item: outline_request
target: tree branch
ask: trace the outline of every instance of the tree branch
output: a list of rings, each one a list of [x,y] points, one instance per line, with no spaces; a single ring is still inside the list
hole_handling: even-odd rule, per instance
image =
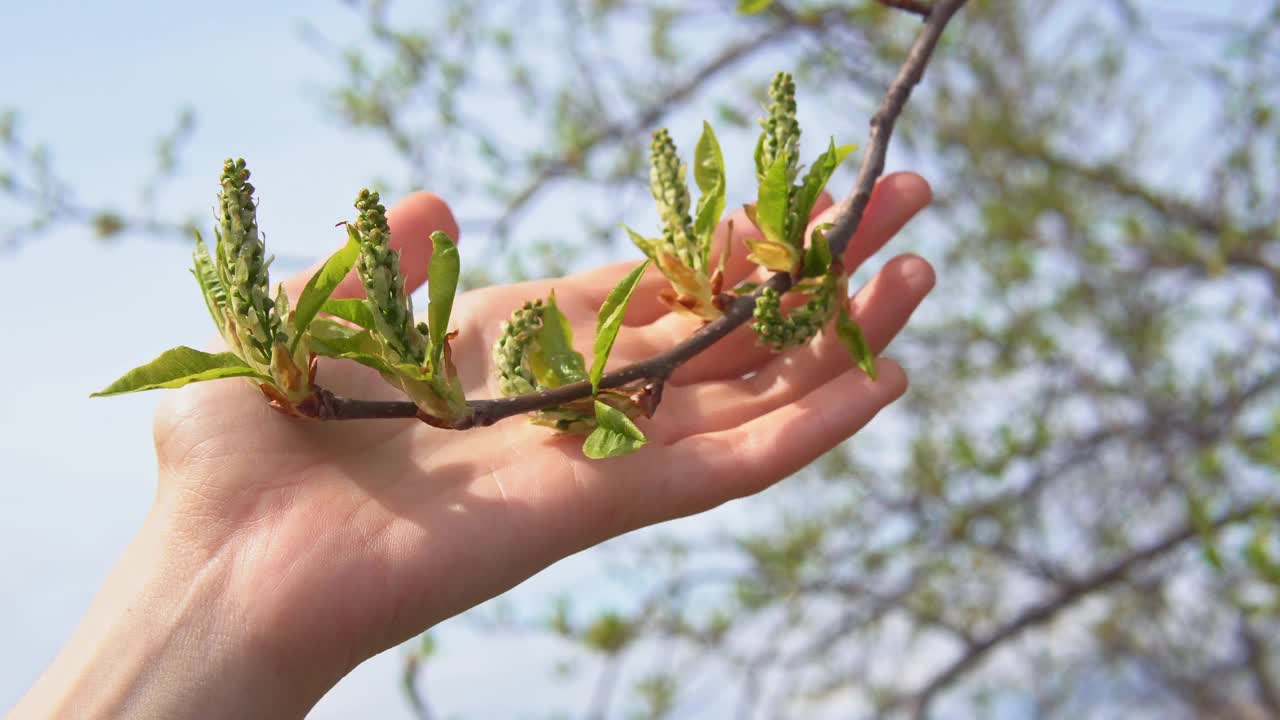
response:
[[[928,19],[932,11],[932,7],[927,3],[920,0],[879,0],[882,5],[892,8],[919,15],[924,19]]]
[[[1198,529],[1187,523],[1156,541],[1085,577],[1065,582],[1054,596],[1027,609],[1013,619],[967,647],[964,652],[910,697],[911,715],[919,720],[926,718],[933,699],[943,690],[960,677],[977,667],[990,652],[1026,631],[1050,622],[1062,612],[1082,600],[1127,578],[1132,571],[1172,551],[1198,535]],[[1214,530],[1244,519],[1270,506],[1267,502],[1260,501],[1236,509],[1219,516],[1210,524]]]
[[[871,131],[866,153],[844,210],[827,236],[833,257],[841,257],[863,217],[877,179],[883,174],[887,149],[897,117],[901,114],[914,86],[918,84],[946,25],[966,0],[940,0],[931,10],[925,23],[871,121]],[[751,318],[757,297],[767,286],[783,294],[792,286],[790,273],[778,272],[752,294],[735,298],[722,317],[707,324],[665,353],[605,375],[599,385],[604,390],[647,381],[660,392],[661,386],[677,368],[714,344]],[[472,414],[446,427],[459,430],[490,425],[504,418],[561,405],[592,396],[590,383],[584,381],[553,389],[509,398],[468,401]],[[348,400],[318,388],[316,402],[305,402],[297,409],[302,415],[327,420],[376,419],[417,417],[440,427],[434,419],[423,416],[411,401],[381,402]]]

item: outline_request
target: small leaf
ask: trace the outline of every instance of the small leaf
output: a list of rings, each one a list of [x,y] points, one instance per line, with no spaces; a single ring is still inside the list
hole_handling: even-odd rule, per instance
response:
[[[308,281],[297,301],[292,321],[296,332],[290,347],[291,352],[295,350],[304,332],[338,285],[346,276],[354,265],[360,251],[358,238],[353,227],[348,226],[349,239],[343,247],[328,258],[324,264]]]
[[[1212,519],[1206,506],[1204,498],[1188,490],[1186,496],[1187,510],[1192,526],[1200,537],[1203,558],[1213,568],[1220,571],[1224,569],[1219,551]]]
[[[556,304],[554,292],[552,292],[543,312],[543,323],[535,335],[533,345],[526,357],[538,383],[545,387],[552,388],[587,379],[584,357],[573,349],[572,331],[568,320]]]
[[[444,232],[436,231],[431,234],[433,251],[428,270],[429,296],[428,317],[430,340],[430,363],[433,373],[440,373],[449,321],[460,274],[460,261],[456,244]]]
[[[629,300],[651,261],[646,260],[625,276],[610,292],[598,313],[596,333],[593,349],[593,363],[589,372],[593,393],[597,392],[608,358],[621,326]]]
[[[195,231],[196,248],[193,254],[193,267],[191,271],[196,278],[211,316],[220,333],[223,333],[226,322],[225,310],[228,300],[227,290],[215,267],[200,233]]]
[[[695,181],[701,192],[708,192],[724,180],[724,162],[720,146],[709,123],[704,121],[703,131],[695,147],[694,168]]]
[[[787,156],[785,153],[778,156],[760,183],[754,221],[767,240],[778,243],[790,242],[785,233],[785,227],[791,188],[787,176]]]
[[[830,223],[824,223],[816,227],[811,235],[811,241],[804,259],[804,277],[818,277],[827,273],[832,263],[832,256],[829,244],[826,237],[826,231],[834,225]]]
[[[339,299],[329,298],[321,308],[321,312],[329,314],[345,320],[365,329],[374,329],[376,322],[375,317],[366,300],[362,299],[348,298]]]
[[[796,217],[807,219],[823,189],[839,165],[856,148],[855,144],[836,147],[832,137],[828,149],[815,160],[803,180],[794,200],[795,206],[793,210]],[[798,223],[798,227],[793,229],[794,237],[789,239],[798,245],[804,231],[803,224]]]
[[[837,334],[848,350],[856,363],[868,376],[872,380],[876,380],[875,358],[861,328],[849,315],[846,307],[842,304],[836,323]]]
[[[761,132],[757,140],[753,155],[758,182],[762,182],[768,169],[763,166],[763,158],[764,146],[767,134],[765,132]]]
[[[694,175],[701,193],[697,206],[694,227],[695,236],[698,240],[703,267],[705,267],[709,260],[714,231],[724,210],[726,187],[724,164],[721,150],[717,140],[709,124],[704,121],[704,129],[695,149]]]
[[[759,13],[767,8],[772,4],[774,0],[739,0],[738,7],[738,13],[747,15]]]
[[[647,238],[637,233],[624,225],[624,229],[628,234],[631,240],[645,255],[651,259],[655,259],[657,250],[660,245],[659,240],[652,238]]]
[[[790,272],[796,265],[799,258],[799,254],[795,247],[791,245],[767,240],[758,240],[749,239],[744,240],[749,250],[748,259],[757,264],[774,271],[783,272]]]
[[[647,442],[642,432],[623,412],[597,400],[594,403],[597,426],[586,439],[583,446],[584,456],[593,459],[600,459],[625,455],[635,451],[644,446]]]
[[[254,370],[232,352],[211,354],[180,345],[165,352],[149,363],[131,370],[100,392],[94,393],[90,397],[100,397],[163,388],[178,388],[190,383],[232,377],[252,377],[265,382],[271,382],[271,378]]]

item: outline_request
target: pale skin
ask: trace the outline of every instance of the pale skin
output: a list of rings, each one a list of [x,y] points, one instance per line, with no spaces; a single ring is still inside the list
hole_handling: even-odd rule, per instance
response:
[[[343,676],[365,659],[514,586],[561,558],[636,528],[703,511],[777,483],[853,434],[906,390],[906,375],[894,361],[880,358],[876,382],[854,368],[846,350],[825,333],[808,346],[775,355],[759,346],[745,326],[680,369],[668,384],[656,417],[640,423],[651,443],[633,455],[596,462],[582,457],[580,437],[561,437],[516,417],[487,428],[454,433],[411,421],[321,422],[288,417],[271,409],[254,387],[237,379],[194,385],[167,395],[154,426],[159,476],[154,506],[73,637],[9,717],[301,717]],[[525,300],[546,296],[553,287],[581,346],[594,330],[596,310],[610,289],[635,263],[627,261],[560,279],[489,288],[460,295],[456,304],[454,355],[469,398],[498,397],[489,355],[501,321]],[[887,346],[935,283],[932,268],[918,256],[893,257],[851,301],[851,310],[877,353]],[[846,267],[858,268],[931,199],[928,185],[915,174],[901,173],[881,178],[861,227],[845,256]],[[613,368],[653,355],[687,336],[697,325],[666,312],[655,297],[666,281],[652,269],[636,292],[610,362]],[[418,192],[393,207],[388,217],[410,288],[423,284],[433,229],[459,236],[452,214],[438,196]],[[348,397],[391,399],[395,395],[374,374],[347,362],[321,364],[318,383]],[[738,282],[750,272],[740,240],[754,230],[739,210],[733,217],[734,238],[722,222],[716,247],[732,243],[727,279]],[[824,195],[813,221],[829,221],[837,210]],[[360,296],[358,279],[349,276],[336,295]],[[309,271],[286,282],[295,298]]]

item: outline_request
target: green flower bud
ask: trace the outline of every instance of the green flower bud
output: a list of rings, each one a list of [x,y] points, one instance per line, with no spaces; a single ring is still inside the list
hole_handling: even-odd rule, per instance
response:
[[[757,298],[753,316],[756,320],[751,325],[762,343],[777,351],[806,343],[820,331],[832,317],[837,308],[836,289],[841,286],[836,276],[827,274],[818,288],[811,292],[806,304],[784,316],[781,309],[781,297],[776,290],[767,286]]]
[[[538,385],[532,373],[524,364],[524,355],[530,343],[542,325],[543,303],[540,299],[525,304],[513,313],[509,320],[502,324],[500,336],[493,347],[493,358],[499,380],[500,390],[504,396],[515,396],[535,391]]]
[[[426,360],[427,334],[420,325],[415,324],[411,299],[405,291],[404,278],[399,269],[399,253],[389,247],[390,232],[384,207],[378,193],[363,189],[354,202],[359,214],[354,225],[360,244],[360,253],[355,267],[366,292],[367,301],[374,316],[376,328],[381,339],[402,362],[420,365]]]
[[[248,182],[249,174],[243,159],[228,160],[224,163],[218,200],[217,259],[220,265],[219,272],[225,279],[228,293],[227,302],[235,327],[237,337],[247,360],[265,368],[270,366],[273,342],[281,327],[281,318],[274,310],[269,296],[268,261],[265,257],[265,246],[258,229],[252,185]]]
[[[796,116],[795,84],[791,75],[785,72],[779,72],[772,81],[768,93],[770,103],[767,109],[768,115],[761,123],[764,131],[761,143],[758,171],[759,179],[763,180],[764,173],[771,167],[778,157],[787,156],[787,183],[794,185],[798,171],[798,159],[799,141],[801,132]]]
[[[664,250],[692,269],[702,270],[701,254],[697,248],[690,211],[690,196],[686,179],[686,166],[678,157],[675,145],[666,129],[660,129],[654,133],[651,145],[651,189],[663,226],[663,241]]]

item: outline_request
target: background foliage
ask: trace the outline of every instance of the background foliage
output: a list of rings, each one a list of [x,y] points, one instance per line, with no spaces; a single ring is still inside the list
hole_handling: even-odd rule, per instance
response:
[[[889,354],[904,361],[914,384],[899,408],[800,477],[742,505],[748,519],[693,538],[650,535],[617,560],[652,581],[637,603],[604,613],[570,604],[521,611],[495,627],[539,623],[599,656],[599,683],[583,709],[589,716],[697,716],[711,706],[739,716],[1123,716],[1255,718],[1280,715],[1280,313],[1280,3],[1061,2],[972,0],[957,18],[899,125],[891,165],[920,171],[933,182],[936,203],[895,248],[919,251],[939,268],[939,288]],[[304,30],[319,55],[341,68],[324,101],[334,120],[392,145],[405,162],[379,181],[385,196],[421,185],[458,199],[464,239],[484,242],[503,262],[469,271],[471,285],[550,273],[630,252],[617,223],[650,213],[644,175],[648,133],[664,124],[689,148],[704,116],[717,127],[729,163],[729,205],[749,199],[749,153],[764,87],[776,68],[796,72],[808,158],[832,135],[855,142],[920,20],[872,2],[777,2],[758,15],[738,16],[730,2],[562,0],[553,14],[524,3],[444,2],[428,22],[406,20],[395,3],[353,3],[368,36],[352,47],[334,45],[319,26]],[[81,203],[12,113],[0,116],[0,189],[20,212],[0,230],[0,242],[15,248],[61,222],[84,223],[104,238],[132,230],[185,241],[187,220],[154,205],[147,190],[175,172],[192,117],[185,113],[158,147],[157,170],[130,211]],[[405,678],[424,714],[430,699],[429,650],[412,656]],[[576,207],[576,223],[547,213]]]

